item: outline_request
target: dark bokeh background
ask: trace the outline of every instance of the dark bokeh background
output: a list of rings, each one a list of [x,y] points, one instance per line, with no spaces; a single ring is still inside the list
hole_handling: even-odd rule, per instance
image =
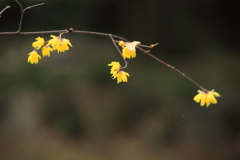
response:
[[[0,35],[0,159],[5,160],[73,160],[77,159],[90,160],[201,160],[240,160],[240,103],[239,99],[240,17],[240,1],[234,0],[196,0],[192,1],[184,0],[156,0],[140,1],[136,0],[128,1],[104,0],[20,0],[24,7],[44,2],[46,4],[26,11],[23,21],[22,31],[58,30],[72,27],[78,30],[96,31],[115,34],[126,38],[132,41],[137,40],[145,44],[160,43],[151,53],[179,69],[208,89],[214,89],[222,95],[217,104],[205,109],[191,99],[197,94],[197,87],[177,73],[137,50],[137,59],[131,60],[127,71],[131,76],[128,83],[116,84],[116,80],[112,80],[109,71],[108,62],[122,60],[109,38],[91,35],[73,34],[67,34],[63,36],[71,40],[73,47],[67,52],[58,54],[54,52],[50,58],[43,58],[38,65],[32,65],[27,62],[28,53],[32,51],[31,45],[37,36],[41,36],[48,40],[50,35]],[[5,11],[0,19],[0,31],[17,31],[20,15],[19,5],[12,0],[0,0],[0,9],[11,4],[11,8]]]

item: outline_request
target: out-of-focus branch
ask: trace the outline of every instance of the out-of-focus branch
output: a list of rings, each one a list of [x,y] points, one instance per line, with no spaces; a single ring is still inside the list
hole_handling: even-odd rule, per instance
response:
[[[12,7],[8,5],[9,6],[7,6],[0,12],[0,16],[1,18],[1,14],[7,9]]]

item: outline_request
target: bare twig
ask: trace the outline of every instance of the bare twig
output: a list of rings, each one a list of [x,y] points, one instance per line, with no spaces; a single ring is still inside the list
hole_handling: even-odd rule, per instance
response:
[[[116,48],[120,54],[124,61],[125,64],[126,65],[120,68],[123,69],[127,68],[128,63],[124,57],[116,44],[114,39],[113,38],[112,34],[109,34],[109,36],[113,43]]]
[[[15,34],[24,35],[28,35],[43,34],[54,34],[59,33],[57,34],[68,31],[66,30],[55,30],[53,31],[40,31],[26,32],[17,32],[19,31],[13,32],[0,32],[0,35],[17,35]]]
[[[33,5],[26,8],[23,10],[27,10],[41,5],[44,5],[44,3],[40,3],[40,4]]]
[[[159,44],[157,42],[156,44],[146,45],[139,44],[138,46],[146,48],[150,48],[150,49]]]
[[[21,11],[21,15],[18,29],[16,32],[16,33],[20,33],[22,25],[23,16],[26,10],[39,6],[45,4],[43,3],[42,3],[34,5],[28,7],[27,6],[24,10],[23,7],[19,1],[17,0],[14,1],[17,2],[19,6]]]
[[[23,8],[23,7],[19,1],[17,0],[13,0],[16,2],[17,2],[20,8],[22,14]]]
[[[206,91],[208,90],[204,88],[199,84],[191,78],[187,76],[187,75],[176,68],[172,66],[158,58],[153,55],[147,51],[139,47],[137,47],[137,48],[152,58],[156,60],[166,66],[174,70],[190,81],[195,84],[198,88],[204,91]]]
[[[11,5],[10,7],[9,5],[5,7],[0,13],[0,16],[1,18],[1,14],[7,9],[11,7]]]

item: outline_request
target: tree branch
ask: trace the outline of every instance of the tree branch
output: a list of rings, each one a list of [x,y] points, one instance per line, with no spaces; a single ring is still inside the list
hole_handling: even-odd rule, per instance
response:
[[[182,72],[178,69],[172,66],[158,58],[153,55],[147,51],[139,47],[137,47],[137,48],[152,58],[166,66],[172,69],[180,74],[187,79],[193,83],[200,89],[204,91],[208,91],[208,90],[204,88],[199,84],[191,78],[184,73]]]
[[[26,10],[39,6],[45,4],[43,3],[42,3],[34,5],[28,7],[27,6],[24,10],[23,7],[19,1],[17,0],[13,0],[18,3],[19,6],[21,11],[21,15],[18,29],[18,30],[15,32],[19,34],[21,30],[22,24],[23,16]]]
[[[7,9],[12,7],[8,5],[9,6],[7,6],[0,12],[0,16],[1,18],[1,14]]]
[[[27,35],[44,34],[58,34],[73,33],[86,34],[103,36],[110,37],[115,46],[122,56],[121,52],[117,46],[116,45],[114,38],[119,39],[117,40],[122,40],[126,42],[130,42],[130,41],[122,37],[115,35],[105,33],[89,31],[82,31],[70,29],[64,29],[66,30],[62,30],[44,31],[26,32],[5,32],[0,32],[0,35],[17,35],[15,34],[23,35]],[[152,48],[152,45],[148,46],[148,47],[145,45],[141,45],[136,47],[138,49],[152,58],[166,66],[174,70],[193,83],[199,88],[204,91],[207,91],[202,86],[182,72],[181,71],[165,62],[148,52],[150,51],[145,50],[142,48],[140,47]],[[123,57],[125,64],[125,66],[121,69],[127,68],[128,63]]]
[[[123,69],[127,68],[128,64],[128,63],[122,54],[122,52],[121,52],[116,44],[115,40],[113,38],[112,34],[109,34],[109,36],[111,39],[115,47],[118,51],[123,59],[125,64],[123,67],[120,68]]]
[[[20,2],[17,0],[13,0],[16,2],[17,2],[20,8],[21,12],[21,16],[20,18],[18,30],[15,32],[0,32],[0,35],[15,35],[17,34],[22,35],[26,35],[45,34],[54,34],[56,33],[61,35],[63,34],[70,33],[74,33],[87,34],[103,36],[110,37],[114,45],[122,57],[125,63],[125,67],[121,67],[121,69],[127,68],[128,63],[124,57],[116,44],[117,41],[115,39],[121,40],[126,42],[130,42],[130,41],[122,37],[115,35],[104,33],[99,32],[85,31],[73,30],[72,28],[68,29],[61,30],[45,31],[41,31],[25,32],[21,32],[21,31],[23,16],[26,10],[39,6],[45,4],[43,3],[38,4],[30,6],[29,6],[24,9]],[[140,47],[150,48],[150,49],[157,45],[157,44],[146,46],[148,45],[140,45],[136,47],[138,49],[152,58],[166,66],[172,69],[177,72],[190,81],[203,91],[208,91],[205,89],[195,81],[176,68],[172,66],[158,58],[151,54],[149,51],[145,50],[142,48]],[[0,13],[0,18],[1,16],[1,15],[6,9],[10,8],[10,6],[6,6]]]

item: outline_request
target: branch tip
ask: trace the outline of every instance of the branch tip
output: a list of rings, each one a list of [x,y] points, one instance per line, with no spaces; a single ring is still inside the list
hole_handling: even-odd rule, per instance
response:
[[[152,48],[158,45],[160,43],[155,43],[157,44],[150,44],[150,45]]]
[[[1,16],[1,15],[6,9],[11,8],[10,4],[9,6],[8,4],[0,13],[0,18]]]
[[[44,5],[44,3],[40,3],[40,4],[33,5],[28,7],[24,9],[24,11],[28,9],[30,9],[34,7],[41,6],[39,5]]]

